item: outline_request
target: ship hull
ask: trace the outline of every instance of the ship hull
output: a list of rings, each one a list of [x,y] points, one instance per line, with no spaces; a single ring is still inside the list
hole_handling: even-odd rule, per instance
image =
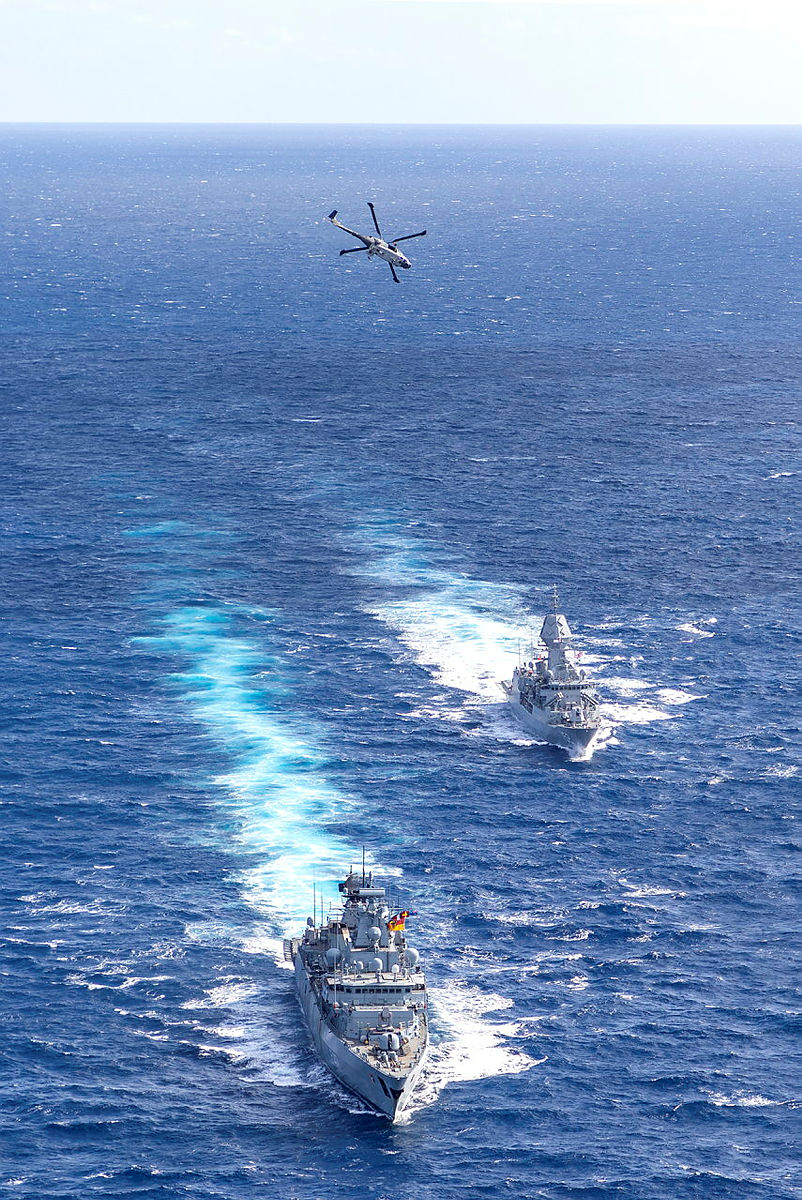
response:
[[[332,1074],[346,1087],[378,1113],[392,1121],[396,1120],[406,1107],[423,1068],[428,1052],[428,1047],[408,1072],[396,1074],[379,1070],[350,1048],[349,1043],[337,1035],[322,1016],[300,955],[295,960],[295,976],[298,998],[318,1057]]]
[[[516,718],[525,728],[549,743],[568,751],[572,757],[586,757],[598,743],[601,733],[601,727],[595,725],[590,727],[555,725],[550,724],[545,715],[536,706],[531,713],[518,701],[517,692],[508,693],[508,704]]]

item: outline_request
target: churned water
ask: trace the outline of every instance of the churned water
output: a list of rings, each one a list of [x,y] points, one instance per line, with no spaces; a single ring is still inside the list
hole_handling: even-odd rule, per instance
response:
[[[2,1195],[27,1200],[104,1197],[338,1200],[786,1198],[799,1196],[798,542],[798,295],[794,273],[797,130],[4,128],[0,140],[6,196],[2,257],[5,656],[3,662]],[[363,848],[406,906],[430,975],[434,1044],[430,1068],[407,1120],[389,1128],[326,1075],[311,1053],[280,947]],[[554,582],[604,700],[610,736],[587,763],[536,742],[505,711],[499,686],[542,617]],[[366,228],[370,198],[390,236],[428,227],[397,287],[383,264],[337,254],[349,240],[322,220],[334,206],[353,227]]]

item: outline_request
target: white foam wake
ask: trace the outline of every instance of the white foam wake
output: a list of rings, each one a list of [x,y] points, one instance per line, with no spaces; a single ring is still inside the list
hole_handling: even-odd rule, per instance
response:
[[[521,1035],[517,1022],[487,1021],[487,1016],[510,1008],[514,1005],[510,999],[482,991],[465,983],[456,981],[430,991],[436,1016],[451,1035],[432,1052],[432,1073],[439,1074],[444,1082],[475,1080],[502,1074],[516,1074],[529,1069],[533,1064],[532,1057],[508,1045],[508,1039]]]
[[[469,693],[481,700],[498,703],[500,695],[499,680],[511,675],[522,640],[521,622],[490,615],[486,609],[497,609],[498,589],[482,584],[469,588],[463,584],[430,591],[420,598],[405,600],[391,600],[368,609],[369,613],[395,631],[400,641],[410,649],[419,663],[429,669],[434,679],[443,686]]]
[[[195,718],[234,760],[233,768],[215,779],[221,802],[236,812],[236,835],[261,861],[241,876],[246,897],[269,921],[276,934],[295,932],[313,908],[312,881],[319,901],[337,901],[336,883],[350,863],[356,863],[362,852],[327,828],[352,807],[350,799],[327,783],[324,772],[326,757],[308,734],[308,724],[301,731],[290,716],[276,710],[284,687],[276,661],[271,662],[257,645],[232,633],[232,616],[215,608],[186,606],[167,616],[161,636],[144,640],[185,660],[187,670],[173,677]]]
[[[171,678],[191,712],[233,761],[232,768],[214,779],[220,803],[236,815],[235,836],[259,858],[257,864],[239,876],[245,896],[262,919],[240,940],[245,951],[270,954],[283,965],[280,935],[294,934],[312,910],[311,879],[315,878],[318,900],[337,901],[336,881],[362,853],[328,828],[354,808],[351,799],[329,784],[326,778],[327,759],[309,721],[301,726],[287,709],[280,660],[270,658],[261,646],[234,633],[233,622],[237,612],[187,605],[166,617],[160,636],[140,640],[183,660],[187,668]],[[457,984],[438,990],[434,1001],[447,1037],[434,1048],[430,1071],[412,1111],[432,1101],[447,1083],[524,1070],[533,1064],[529,1057],[504,1045],[505,1036],[514,1036],[513,1027],[483,1017],[512,1002]],[[240,980],[226,981],[186,1007],[223,1010],[229,1018],[200,1029],[203,1053],[222,1053],[235,1062],[258,1068],[270,1081],[286,1087],[313,1083],[295,1053],[288,1067],[286,1039],[265,1034],[260,1000],[253,985]],[[212,920],[192,928],[193,936],[220,936],[218,925]]]
[[[444,1087],[453,1083],[474,1081],[499,1075],[517,1074],[528,1070],[546,1059],[534,1059],[523,1051],[509,1045],[510,1039],[523,1036],[519,1023],[499,1020],[492,1015],[512,1007],[513,1002],[507,998],[482,991],[464,982],[454,981],[442,986],[428,989],[435,1026],[439,1024],[447,1035],[443,1040],[433,1044],[423,1075],[407,1114],[434,1102]]]
[[[292,1039],[285,1028],[276,1028],[276,1011],[266,1015],[264,989],[253,981],[230,978],[204,992],[202,996],[186,1001],[183,1006],[194,1019],[187,1031],[187,1043],[196,1047],[201,1056],[222,1055],[235,1066],[277,1087],[309,1087],[309,1064],[301,1046]]]
[[[392,630],[398,641],[441,687],[465,693],[463,709],[455,714],[453,702],[429,703],[418,711],[450,719],[481,718],[481,733],[521,744],[522,732],[503,699],[500,682],[510,678],[520,655],[534,645],[543,618],[526,609],[523,586],[477,580],[433,564],[433,557],[424,546],[393,532],[386,524],[376,523],[362,530],[355,540],[366,560],[357,570],[362,577],[382,583],[389,596],[366,604],[366,612]],[[648,680],[620,676],[620,664],[633,661],[618,652],[623,646],[618,638],[595,637],[586,639],[593,651],[579,649],[579,663],[591,675],[595,673],[604,697],[600,713],[605,723],[600,738],[579,758],[586,758],[610,742],[615,726],[625,724],[640,725],[677,716],[670,709],[696,698],[689,693],[665,689],[656,693],[656,703],[640,695],[655,688]],[[525,739],[534,745],[537,735]],[[606,676],[608,667],[616,674]]]

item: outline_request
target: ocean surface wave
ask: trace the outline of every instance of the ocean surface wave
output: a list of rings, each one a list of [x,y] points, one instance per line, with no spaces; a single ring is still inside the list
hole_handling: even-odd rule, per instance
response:
[[[800,1198],[797,1155],[799,755],[798,336],[789,269],[798,130],[75,128],[0,129],[9,218],[4,244],[2,461],[5,607],[2,890],[3,1194],[20,1199],[475,1200],[745,1200]],[[432,1059],[407,1120],[391,1128],[335,1083],[313,1056],[281,949],[361,851],[418,916],[409,929],[425,960],[432,996]],[[512,720],[499,688],[547,607],[554,583],[604,702],[611,735],[586,763],[537,742]],[[373,263],[340,261],[323,220],[334,204],[370,194],[390,219],[426,209],[430,236],[397,289]]]

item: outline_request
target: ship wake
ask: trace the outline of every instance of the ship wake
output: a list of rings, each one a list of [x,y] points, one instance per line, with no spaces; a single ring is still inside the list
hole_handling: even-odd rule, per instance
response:
[[[405,658],[424,668],[441,691],[433,696],[429,688],[413,712],[464,724],[466,735],[491,737],[521,745],[545,744],[518,722],[503,698],[501,681],[510,679],[515,663],[535,645],[543,616],[526,609],[524,586],[487,582],[438,565],[443,556],[434,549],[398,533],[387,524],[379,522],[363,528],[354,539],[364,559],[354,573],[379,585],[364,606],[367,612],[391,631]],[[656,690],[649,681],[622,674],[622,665],[637,670],[638,659],[618,652],[623,646],[614,639],[606,646],[603,637],[588,638],[577,656],[580,664],[607,695],[601,706],[602,730],[591,746],[572,752],[573,761],[586,761],[612,740],[617,725],[639,725],[675,717],[679,706],[696,697],[684,691]],[[644,697],[654,691],[654,699]]]
[[[237,876],[245,899],[260,919],[253,925],[225,929],[215,920],[198,922],[186,930],[193,940],[234,940],[245,953],[268,954],[283,968],[282,936],[296,935],[313,907],[311,880],[315,878],[318,903],[340,902],[337,884],[348,864],[361,860],[361,851],[331,830],[345,818],[359,818],[354,800],[326,781],[327,757],[306,717],[302,733],[287,710],[289,689],[279,656],[270,654],[263,641],[236,632],[253,612],[185,604],[163,619],[160,633],[138,643],[180,660],[184,668],[169,678],[186,708],[233,765],[212,778],[218,805],[233,817],[233,832],[238,842],[257,862]],[[322,1087],[346,1109],[362,1112],[362,1105],[294,1047],[288,1015],[278,997],[265,997],[263,987],[243,978],[225,980],[186,1007],[209,1012],[203,1031],[201,1052],[224,1054],[237,1066],[278,1086]],[[436,990],[434,1000],[441,1032],[411,1112],[434,1101],[446,1083],[526,1070],[532,1060],[506,1047],[507,1025],[485,1016],[510,1004],[501,997],[483,996],[462,984]],[[383,875],[400,874],[398,870],[370,864]],[[270,614],[260,613],[260,630]],[[261,1011],[268,1000],[269,1018]]]
[[[234,632],[234,612],[203,606],[184,606],[164,618],[161,635],[141,640],[184,661],[185,669],[170,678],[185,704],[220,750],[233,760],[233,767],[213,779],[219,803],[236,817],[236,838],[259,861],[238,877],[246,899],[268,921],[277,947],[279,936],[296,932],[312,908],[312,880],[316,885],[318,902],[337,901],[337,883],[348,864],[357,861],[362,852],[328,828],[353,810],[353,801],[328,783],[325,777],[326,755],[308,735],[309,722],[305,720],[303,735],[281,706],[287,690],[278,658],[270,656],[261,645]]]
[[[499,1015],[514,1005],[511,1000],[459,981],[452,981],[439,987],[429,987],[434,1034],[432,1048],[422,1077],[406,1113],[407,1117],[435,1102],[444,1088],[450,1084],[470,1082],[501,1075],[513,1075],[527,1071],[546,1059],[535,1059],[512,1043],[525,1035],[519,1022],[505,1020]]]

